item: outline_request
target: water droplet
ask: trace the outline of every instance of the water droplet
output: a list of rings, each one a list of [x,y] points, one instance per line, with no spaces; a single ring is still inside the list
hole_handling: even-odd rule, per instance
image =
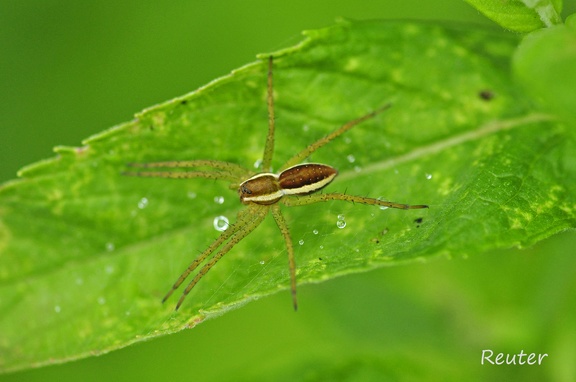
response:
[[[298,243],[300,244],[298,245],[303,245],[304,244],[304,240],[302,239],[300,239]]]
[[[105,272],[108,274],[112,274],[114,271],[114,267],[110,265],[105,268]]]
[[[342,228],[346,227],[345,216],[343,214],[339,214],[338,217],[337,223],[336,223],[338,228],[342,229]]]
[[[320,249],[324,249],[324,246],[322,245],[319,246]]]
[[[190,191],[187,193],[187,197],[191,199],[195,199],[197,196],[198,195],[194,192],[192,191]]]
[[[262,259],[260,262],[261,265],[264,265],[265,263],[264,259],[263,261]]]
[[[351,154],[347,156],[347,160],[351,163],[354,163],[355,162],[355,158],[354,155]]]
[[[213,225],[216,230],[222,232],[229,228],[229,221],[227,217],[223,216],[218,216],[214,218]]]
[[[427,180],[433,179],[432,178],[432,174],[426,174],[425,176]]]
[[[304,132],[308,132],[309,130],[309,126],[307,125],[303,125],[302,129]]]
[[[106,299],[105,298],[101,296],[101,298],[100,296],[97,300],[98,304],[103,305],[106,303]]]
[[[316,235],[320,232],[316,229],[314,229],[313,232],[314,235]]]
[[[346,144],[350,144],[351,143],[351,139],[349,137],[345,137],[344,140],[344,141]]]
[[[362,168],[359,166],[354,166],[354,171],[358,173],[362,171]]]
[[[138,203],[138,208],[143,209],[147,207],[149,203],[148,199],[145,197],[143,197]]]
[[[61,307],[58,305],[57,304],[54,308],[54,310],[56,313],[60,313],[61,311]]]
[[[259,159],[254,162],[254,168],[259,169],[261,166],[263,162],[263,160],[261,159]]]
[[[218,204],[223,204],[224,202],[224,197],[222,196],[218,196],[214,197],[214,202]]]
[[[109,242],[110,243],[106,243],[106,250],[109,252],[114,251],[115,247],[115,245],[113,243]]]

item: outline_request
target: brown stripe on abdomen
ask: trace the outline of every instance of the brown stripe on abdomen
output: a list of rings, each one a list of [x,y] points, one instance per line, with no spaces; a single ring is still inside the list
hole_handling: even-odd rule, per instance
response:
[[[330,166],[321,164],[300,164],[287,169],[280,174],[278,180],[280,187],[284,192],[286,194],[295,194],[299,195],[311,193],[320,190],[331,182],[337,174],[337,170]]]

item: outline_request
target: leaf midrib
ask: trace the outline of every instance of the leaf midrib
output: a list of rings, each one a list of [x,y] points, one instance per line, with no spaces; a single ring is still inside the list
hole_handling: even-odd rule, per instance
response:
[[[416,146],[411,150],[403,154],[372,163],[362,168],[360,172],[350,169],[340,172],[338,180],[352,180],[362,176],[390,169],[401,164],[426,157],[440,152],[448,148],[453,147],[466,142],[477,140],[486,136],[526,125],[531,123],[553,121],[556,119],[554,116],[541,113],[531,113],[522,117],[505,120],[488,122],[477,129],[444,138],[426,145]]]

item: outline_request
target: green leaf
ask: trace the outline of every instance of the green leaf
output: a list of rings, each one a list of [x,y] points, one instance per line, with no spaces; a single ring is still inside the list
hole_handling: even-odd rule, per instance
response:
[[[555,25],[561,24],[560,14],[562,9],[562,0],[510,0],[506,1],[498,0],[464,0],[477,9],[487,17],[497,23],[504,28],[518,32],[528,32]]]
[[[576,94],[574,90],[576,86],[576,40],[576,14],[566,19],[566,25],[558,26],[534,32],[526,36],[523,40],[514,56],[514,70],[518,78],[536,99],[540,100],[546,109],[562,117],[569,123],[576,125]]]
[[[511,78],[509,64],[518,38],[506,34],[401,22],[343,22],[331,28],[306,32],[307,39],[296,47],[275,53],[276,146],[273,166],[277,168],[302,148],[348,121],[392,101],[393,107],[314,153],[309,160],[335,166],[341,174],[326,190],[416,204],[429,203],[430,210],[401,211],[335,202],[283,209],[294,241],[299,283],[317,282],[345,274],[439,255],[472,254],[495,248],[530,245],[557,232],[574,227],[576,163],[573,138],[566,127],[540,111]],[[236,192],[224,182],[199,179],[177,180],[122,177],[127,163],[172,160],[211,159],[233,162],[251,168],[261,157],[267,129],[266,88],[266,60],[247,65],[197,91],[141,112],[135,119],[86,140],[81,148],[58,147],[57,157],[21,170],[22,179],[4,185],[0,190],[0,369],[14,370],[103,353],[142,340],[190,327],[249,301],[289,287],[288,265],[281,235],[270,217],[227,255],[198,284],[178,312],[174,312],[174,298],[162,305],[160,300],[191,260],[218,236],[213,220],[223,215],[231,221],[241,208]],[[346,227],[338,228],[339,214],[344,216]],[[286,311],[291,311],[290,297],[286,294]]]

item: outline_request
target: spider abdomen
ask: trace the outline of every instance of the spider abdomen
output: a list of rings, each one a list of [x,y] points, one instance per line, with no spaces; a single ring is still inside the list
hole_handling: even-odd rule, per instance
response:
[[[337,170],[330,166],[325,164],[302,164],[291,167],[287,169],[278,175],[271,173],[261,173],[252,177],[240,184],[239,189],[240,201],[245,204],[253,203],[264,205],[268,205],[276,203],[285,195],[303,195],[312,193],[325,187],[334,179],[337,174]]]
[[[322,164],[310,163],[312,164],[301,164],[288,168],[279,175],[278,180],[280,187],[284,192],[284,194],[301,195],[312,193],[321,189],[328,185],[336,176],[338,173],[336,169],[330,166]]]

